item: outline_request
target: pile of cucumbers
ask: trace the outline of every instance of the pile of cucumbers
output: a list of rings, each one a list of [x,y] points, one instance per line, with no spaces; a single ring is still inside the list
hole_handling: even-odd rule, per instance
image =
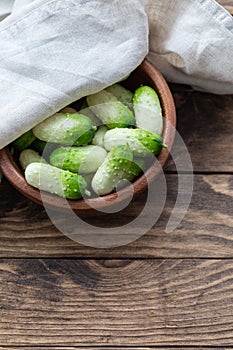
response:
[[[68,199],[79,199],[85,196],[105,195],[125,185],[127,181],[131,181],[144,170],[148,159],[153,155],[159,154],[164,144],[161,136],[163,129],[163,119],[162,110],[159,98],[155,90],[148,86],[141,86],[133,93],[118,83],[95,94],[87,96],[79,112],[72,108],[68,107],[53,115],[14,141],[12,145],[16,155],[18,155],[20,164],[25,173],[26,181],[32,186]]]

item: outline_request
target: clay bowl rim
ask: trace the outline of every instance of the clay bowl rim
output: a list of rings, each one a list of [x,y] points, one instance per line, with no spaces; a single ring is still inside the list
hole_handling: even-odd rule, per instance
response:
[[[68,200],[49,193],[43,192],[43,201],[39,190],[30,186],[26,181],[22,172],[13,159],[7,146],[0,151],[0,170],[7,179],[18,191],[31,200],[41,205],[45,205],[51,208],[62,211],[70,210],[70,208],[75,212],[79,212],[84,213],[89,211],[93,211],[93,207],[98,210],[117,204],[126,200],[129,195],[128,187],[121,189],[118,193],[114,192],[110,194],[100,197],[104,199],[104,201],[99,198],[92,198],[87,201],[83,199],[77,200]],[[153,64],[146,59],[145,58],[139,67],[148,77],[153,83],[154,87],[159,95],[163,111],[164,121],[163,141],[169,148],[163,148],[157,158],[160,164],[161,168],[154,163],[149,167],[147,171],[133,182],[132,183],[134,191],[134,197],[136,197],[147,189],[148,184],[152,183],[166,163],[169,156],[169,151],[173,144],[175,135],[176,123],[176,111],[172,94],[162,74],[157,70]],[[88,203],[90,200],[90,206]]]

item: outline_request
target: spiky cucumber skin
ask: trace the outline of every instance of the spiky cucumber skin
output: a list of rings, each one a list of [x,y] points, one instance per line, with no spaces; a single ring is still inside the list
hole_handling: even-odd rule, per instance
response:
[[[21,166],[24,171],[28,165],[32,163],[47,163],[39,154],[39,153],[31,149],[25,149],[20,153],[19,160]]]
[[[14,141],[13,142],[12,144],[15,149],[20,152],[30,146],[31,144],[36,138],[32,131],[33,130],[29,130]]]
[[[90,173],[95,172],[103,162],[108,154],[105,149],[101,147],[92,145],[88,145],[81,147],[62,147],[58,148],[51,153],[50,158],[50,162],[52,165],[62,169],[72,171],[70,172]]]
[[[88,105],[86,100],[85,100],[82,105],[80,109],[80,113],[90,118],[95,126],[101,125],[101,121],[97,118],[91,109]]]
[[[120,145],[113,148],[109,153],[103,164],[99,168],[95,174],[92,181],[92,187],[95,193],[99,195],[105,195],[111,193],[116,187],[119,182],[123,180],[131,180],[140,173],[139,168],[133,161],[133,154],[128,145]]]
[[[87,184],[83,177],[65,170],[59,169],[48,164],[34,163],[30,163],[27,167],[25,171],[25,177],[27,182],[32,186],[40,190],[49,192],[51,193],[67,199],[80,199],[85,192]]]
[[[43,141],[56,143],[70,145],[75,145],[77,146],[89,143],[94,136],[96,128],[91,120],[87,117],[81,114],[69,114],[56,113],[32,129],[35,136],[39,139]]]
[[[152,154],[156,155],[159,154],[163,146],[163,141],[161,136],[155,133],[140,129],[127,129],[115,128],[117,129],[106,131],[104,138],[104,146],[106,150],[110,150],[117,145],[128,145],[133,152],[135,156],[148,156]]]
[[[105,133],[109,130],[105,125],[101,125],[96,132],[94,138],[92,140],[92,144],[95,145],[102,147],[104,147],[104,137]]]
[[[157,134],[161,135],[163,130],[163,120],[162,111],[159,98],[155,90],[148,86],[140,86],[135,92],[133,98],[133,105],[135,114],[136,122],[137,127],[143,129],[153,132],[157,133]]]
[[[133,110],[133,94],[132,92],[121,85],[119,84],[114,84],[114,85],[107,87],[106,90],[108,92],[115,96],[118,100],[128,107],[132,112]]]
[[[106,124],[109,129],[118,128],[132,127],[135,123],[135,118],[131,110],[122,103],[113,95],[105,90],[103,90],[98,93],[91,95],[87,97],[87,102],[90,108],[101,121]]]

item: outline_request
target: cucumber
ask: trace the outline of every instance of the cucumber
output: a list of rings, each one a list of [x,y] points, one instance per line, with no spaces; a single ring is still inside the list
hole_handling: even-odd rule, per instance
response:
[[[95,126],[101,125],[101,122],[95,115],[88,105],[86,100],[85,100],[82,105],[80,109],[80,113],[90,118]]]
[[[63,144],[70,145],[75,145],[77,146],[89,143],[94,136],[96,128],[93,124],[91,120],[87,117],[81,114],[66,114],[56,113],[32,129],[35,136],[39,139],[43,141]]]
[[[133,98],[133,104],[136,121],[136,124],[138,128],[147,130],[161,135],[163,130],[163,120],[162,111],[159,98],[155,90],[148,86],[140,86],[135,92]]]
[[[140,174],[143,170],[144,163],[142,159],[142,158],[136,160],[135,158],[131,163],[130,170],[128,173],[127,179],[123,179],[118,182],[116,188],[117,186],[117,190],[119,190],[128,185],[128,182],[131,181]]]
[[[87,189],[90,193],[92,192],[92,188],[91,186],[92,180],[94,176],[95,173],[88,173],[86,174],[82,174],[82,175],[85,180],[87,184]]]
[[[45,148],[47,144],[47,143],[48,142],[44,141],[38,139],[36,139],[32,142],[31,147],[31,148],[40,154],[42,154],[43,153]]]
[[[54,149],[58,147],[58,144],[54,143],[50,143],[45,141],[42,141],[38,139],[37,139],[35,140],[34,140],[30,146],[30,147],[41,155],[42,155],[44,151],[46,154],[46,156],[50,154]]]
[[[59,113],[66,114],[77,114],[77,112],[74,108],[70,107],[66,107],[62,109]]]
[[[92,140],[92,144],[95,145],[102,147],[104,147],[104,137],[105,133],[109,130],[105,125],[101,125],[97,130],[93,139]]]
[[[125,105],[132,111],[133,111],[133,93],[129,90],[123,87],[123,86],[119,84],[115,84],[111,86],[110,86],[105,89],[106,91],[112,94],[121,102]]]
[[[36,138],[33,133],[32,130],[29,130],[14,141],[13,141],[12,145],[16,150],[20,152],[25,149],[29,146],[31,145],[31,144]]]
[[[37,162],[38,163],[42,162],[43,163],[47,163],[37,152],[31,149],[25,149],[20,153],[19,160],[21,166],[24,171],[29,164]]]
[[[115,189],[119,182],[125,179],[132,179],[135,175],[135,170],[133,160],[133,154],[129,147],[129,146],[120,145],[115,147],[111,150],[103,163],[99,168],[95,174],[92,181],[92,187],[95,193],[99,195],[105,195],[111,193]]]
[[[103,90],[98,93],[91,95],[87,97],[87,102],[90,108],[101,121],[108,126],[109,129],[112,129],[116,127],[120,128],[131,127],[135,124],[135,119],[132,111],[117,99],[114,95],[110,93],[105,90]]]
[[[160,153],[162,147],[167,147],[163,143],[162,137],[160,135],[145,130],[139,129],[115,128],[117,129],[106,131],[104,138],[104,145],[105,149],[109,151],[117,145],[129,145],[135,156],[148,156],[152,154],[156,155]]]
[[[83,177],[77,174],[72,173],[68,171],[59,169],[48,164],[36,163],[31,163],[26,167],[25,174],[26,181],[32,186],[39,189],[39,190],[46,191],[64,198],[71,199],[80,199],[84,193],[88,194],[90,193],[86,190],[87,184]]]
[[[61,147],[55,150],[50,156],[50,162],[53,166],[74,172],[87,173],[95,172],[105,159],[107,155],[107,153],[105,149],[101,147],[92,145],[88,145],[81,147]]]

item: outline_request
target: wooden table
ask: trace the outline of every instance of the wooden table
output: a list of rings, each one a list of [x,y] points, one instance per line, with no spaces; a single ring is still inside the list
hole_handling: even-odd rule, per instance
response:
[[[135,242],[120,248],[104,250],[84,247],[68,239],[53,226],[42,208],[21,196],[4,180],[1,189],[0,214],[0,316],[0,349],[98,349],[151,349],[208,347],[221,348],[233,346],[233,161],[232,156],[233,96],[217,96],[196,92],[187,87],[172,86],[178,112],[178,129],[187,144],[194,166],[194,191],[191,205],[181,225],[172,233],[164,233],[165,225],[176,199],[176,183],[177,175],[171,161],[167,168],[168,198],[164,212],[158,223],[144,236]],[[142,196],[135,201],[127,213],[132,216],[141,207]],[[233,1],[221,1],[226,5],[233,6]]]

